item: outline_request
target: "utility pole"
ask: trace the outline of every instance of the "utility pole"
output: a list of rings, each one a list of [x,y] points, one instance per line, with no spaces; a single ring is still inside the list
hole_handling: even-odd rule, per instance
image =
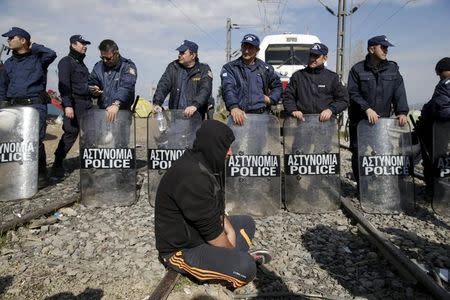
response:
[[[241,27],[237,24],[235,24],[231,22],[231,18],[227,18],[226,29],[226,62],[230,62],[231,60],[232,55],[231,50],[231,30],[234,29],[238,29]]]
[[[344,74],[344,66],[345,32],[345,27],[346,5],[346,0],[339,0],[338,7],[338,11],[337,18],[338,16],[337,31],[337,37],[336,60],[336,72],[341,80]]]
[[[364,2],[354,7],[348,12],[346,10],[346,0],[338,0],[338,11],[337,15],[331,8],[326,5],[320,0],[318,1],[324,6],[327,11],[338,18],[337,31],[337,37],[336,60],[336,72],[341,80],[344,74],[344,69],[345,37],[345,17],[349,16],[358,10],[359,6]]]

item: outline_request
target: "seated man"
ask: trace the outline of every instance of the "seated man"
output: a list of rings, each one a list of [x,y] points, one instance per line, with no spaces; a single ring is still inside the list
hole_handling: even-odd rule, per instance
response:
[[[256,275],[256,264],[268,262],[270,258],[269,252],[262,250],[248,253],[255,230],[255,224],[251,216],[226,216],[224,199],[223,182],[226,156],[231,154],[230,146],[234,140],[234,135],[231,129],[223,123],[213,120],[206,120],[197,132],[195,141],[192,150],[187,150],[180,159],[176,161],[162,178],[157,191],[155,203],[155,227],[156,247],[159,252],[159,256],[164,265],[184,275],[192,277],[201,282],[207,281],[218,282],[232,288],[238,288],[252,281]]]

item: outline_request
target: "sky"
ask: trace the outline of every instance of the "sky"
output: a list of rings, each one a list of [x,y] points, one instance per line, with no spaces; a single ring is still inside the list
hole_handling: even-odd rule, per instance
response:
[[[84,38],[92,42],[88,50],[85,62],[90,70],[99,59],[98,43],[107,38],[115,40],[119,46],[121,55],[134,61],[139,75],[135,92],[150,101],[151,89],[155,88],[168,63],[175,59],[179,53],[175,50],[185,38],[198,43],[200,61],[209,64],[214,74],[213,97],[217,94],[220,83],[219,73],[225,61],[226,19],[231,18],[233,23],[240,25],[240,29],[232,29],[232,50],[239,49],[242,37],[247,33],[255,33],[262,39],[265,35],[285,32],[315,34],[329,47],[328,68],[335,71],[337,18],[328,12],[318,0],[286,0],[282,16],[275,17],[273,4],[263,5],[256,0],[232,0],[222,1],[200,0],[51,0],[0,0],[0,32],[7,32],[13,25],[23,28],[31,34],[31,40],[56,50],[58,57],[49,69],[48,88],[57,90],[57,62],[68,53],[69,37],[74,34],[82,34]],[[367,40],[372,36],[384,34],[396,46],[389,49],[388,59],[396,61],[404,78],[409,103],[418,105],[429,100],[438,81],[433,69],[439,59],[450,55],[450,28],[448,21],[450,14],[450,0],[347,0],[347,11],[358,5],[358,10],[346,19],[346,73],[354,62],[365,56]],[[278,20],[264,33],[263,18],[264,7],[271,20]],[[321,2],[337,12],[338,0],[321,0]],[[6,44],[6,38],[0,37],[0,43]],[[3,53],[1,60],[6,60],[7,56]]]

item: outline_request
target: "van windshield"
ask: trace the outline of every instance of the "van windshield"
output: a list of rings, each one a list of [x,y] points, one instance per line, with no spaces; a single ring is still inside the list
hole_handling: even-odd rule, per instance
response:
[[[272,44],[267,47],[265,54],[265,59],[266,63],[273,65],[307,65],[309,58],[309,50],[311,46],[310,44]]]

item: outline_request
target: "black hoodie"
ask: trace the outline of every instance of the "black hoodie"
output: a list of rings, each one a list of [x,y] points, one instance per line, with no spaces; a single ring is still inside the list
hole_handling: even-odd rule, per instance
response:
[[[221,179],[225,166],[225,156],[231,144],[234,140],[234,135],[231,129],[223,123],[212,120],[203,121],[201,128],[197,132],[192,150],[187,150],[173,165],[162,178],[157,191],[155,205],[155,227],[156,247],[163,256],[185,248],[191,248],[214,239],[222,233],[223,229],[224,199]]]

